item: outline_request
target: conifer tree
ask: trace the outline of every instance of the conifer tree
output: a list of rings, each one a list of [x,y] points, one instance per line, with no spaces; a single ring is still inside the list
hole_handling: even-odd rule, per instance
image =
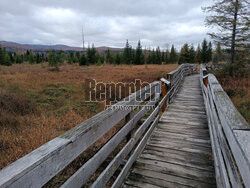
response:
[[[29,54],[28,57],[29,64],[34,64],[35,62],[35,58],[33,52],[30,50],[28,54]]]
[[[167,64],[171,63],[169,61],[169,53],[170,55],[168,48],[165,53],[165,60],[166,64]]]
[[[176,51],[174,47],[174,45],[172,45],[169,58],[169,62],[172,63],[176,63],[178,59],[178,57]]]
[[[230,60],[230,64],[233,64],[235,62],[236,52],[236,48],[239,47],[242,49],[249,40],[249,33],[250,35],[249,28],[249,0],[216,0],[212,6],[206,7],[202,9],[210,15],[206,19],[206,24],[209,26],[216,27],[218,32],[213,32],[208,34],[216,41],[214,42],[219,42],[226,47],[230,47],[230,53],[231,57]],[[232,76],[233,71],[233,67],[231,65],[229,72]]]
[[[223,55],[221,50],[221,46],[219,42],[218,41],[214,56],[213,57],[213,63],[217,64],[218,62],[219,64],[219,60],[220,61],[224,58],[222,57]]]
[[[17,54],[16,53],[16,57],[15,61],[18,65],[19,64],[23,63],[23,55]]]
[[[207,54],[208,58],[208,62],[212,61],[212,43],[210,42],[209,41]]]
[[[161,56],[161,52],[160,47],[157,47],[156,50],[155,55],[156,53],[156,64],[161,64],[162,63]]]
[[[129,44],[128,40],[127,39],[126,43],[123,53],[123,62],[126,64],[131,64],[132,62],[132,48]]]
[[[53,50],[49,52],[48,56],[48,60],[49,66],[50,66],[55,68],[55,70],[59,70],[58,64],[59,65],[57,56],[55,51]]]
[[[87,59],[85,55],[86,54],[82,54],[80,57],[79,65],[82,66],[88,65],[87,64]]]
[[[189,63],[192,63],[192,65],[195,61],[195,52],[193,44],[192,44],[189,50]]]
[[[183,47],[182,47],[180,52],[178,64],[189,63],[190,58],[189,55],[189,47],[187,43],[186,44],[185,43]]]
[[[200,46],[200,44],[199,44],[196,50],[195,57],[195,63],[197,63],[201,64],[202,62],[202,56]]]
[[[41,62],[41,57],[39,53],[36,53],[36,58],[35,56],[36,62],[36,64],[40,64]]]
[[[139,39],[138,43],[135,53],[134,64],[135,64],[139,65],[144,64],[144,55],[142,49],[142,47]]]
[[[11,66],[11,61],[10,57],[8,53],[5,53],[4,60],[4,65],[9,66]]]
[[[88,46],[87,53],[87,62],[89,63],[86,63],[92,65],[97,63],[96,52],[96,50],[93,43],[91,48],[89,47]]]
[[[121,54],[119,53],[117,53],[115,57],[115,64],[120,65],[122,61]]]
[[[205,38],[202,43],[201,55],[202,59],[202,63],[205,64],[209,62],[208,51],[208,46],[207,41]]]
[[[67,60],[68,64],[72,64],[73,62],[73,53],[72,52],[68,52],[67,55]]]
[[[80,52],[78,51],[75,53],[76,61],[79,62],[80,58]]]
[[[148,64],[157,64],[157,61],[155,49],[153,49],[150,54],[148,61],[147,65]]]
[[[114,64],[115,59],[111,51],[110,50],[109,48],[106,52],[106,54],[105,59],[106,63],[110,64]]]
[[[9,51],[8,53],[10,60],[11,64],[14,64],[15,62],[14,56],[13,56],[12,52]]]
[[[65,59],[65,55],[64,51],[60,50],[57,55],[59,57],[57,57],[60,64],[62,64],[63,63]],[[79,58],[78,61],[79,63]],[[80,55],[80,54],[79,53],[79,55]]]
[[[4,65],[5,64],[4,59],[5,61],[5,52],[4,48],[2,48],[1,44],[0,46],[0,65]]]

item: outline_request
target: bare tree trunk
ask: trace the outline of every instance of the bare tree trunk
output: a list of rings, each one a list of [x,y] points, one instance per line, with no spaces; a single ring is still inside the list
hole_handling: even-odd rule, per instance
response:
[[[232,77],[233,73],[233,69],[232,66],[235,60],[235,46],[236,30],[237,22],[239,3],[238,1],[240,0],[236,0],[235,3],[234,10],[234,14],[233,27],[232,34],[231,49],[231,60],[230,62],[231,66],[229,72],[229,73]]]

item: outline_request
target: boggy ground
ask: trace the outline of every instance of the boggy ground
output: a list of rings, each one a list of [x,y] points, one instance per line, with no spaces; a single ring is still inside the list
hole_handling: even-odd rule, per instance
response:
[[[56,137],[97,113],[104,109],[104,104],[100,103],[86,103],[84,95],[85,79],[94,79],[105,82],[124,82],[128,83],[140,78],[143,82],[152,82],[164,76],[169,72],[177,68],[178,64],[164,65],[123,65],[115,66],[111,65],[97,66],[87,66],[81,67],[77,65],[71,65],[65,64],[61,66],[59,72],[51,71],[46,63],[42,64],[32,65],[26,63],[18,65],[18,64],[8,67],[0,66],[0,159],[0,169],[42,145],[43,144]],[[112,134],[117,130],[111,130]]]

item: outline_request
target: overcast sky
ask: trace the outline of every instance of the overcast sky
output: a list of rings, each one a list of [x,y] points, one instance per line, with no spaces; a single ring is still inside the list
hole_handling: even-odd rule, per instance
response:
[[[93,43],[97,46],[124,47],[127,38],[134,47],[140,38],[143,47],[150,47],[159,46],[163,48],[173,44],[178,47],[186,42],[196,44],[201,42],[206,35],[207,29],[204,24],[205,15],[200,8],[206,5],[212,0],[114,0],[21,0],[0,0],[0,40],[12,41],[21,43],[40,44],[63,44],[73,46],[82,46],[82,26],[85,34],[85,47],[89,43]]]

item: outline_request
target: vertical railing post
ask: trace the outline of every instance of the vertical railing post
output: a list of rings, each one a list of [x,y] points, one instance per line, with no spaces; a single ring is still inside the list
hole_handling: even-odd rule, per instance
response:
[[[125,124],[129,122],[131,120],[132,116],[131,112],[132,113],[131,111],[130,113],[125,116]],[[126,140],[129,141],[132,136],[132,130],[131,130],[126,137]]]
[[[163,81],[161,86],[162,90],[162,98],[164,98],[166,96],[167,92],[167,86]],[[162,112],[164,112],[166,108],[167,105],[166,102],[165,102],[162,107]]]
[[[208,84],[208,76],[204,76],[203,79],[203,81],[206,88]]]
[[[161,89],[162,93],[161,91],[162,99],[167,95],[168,90],[170,90],[170,82],[167,80],[163,78],[161,80]],[[167,100],[163,103],[162,110],[161,108],[162,112],[164,112],[167,107],[167,104],[168,100]]]

